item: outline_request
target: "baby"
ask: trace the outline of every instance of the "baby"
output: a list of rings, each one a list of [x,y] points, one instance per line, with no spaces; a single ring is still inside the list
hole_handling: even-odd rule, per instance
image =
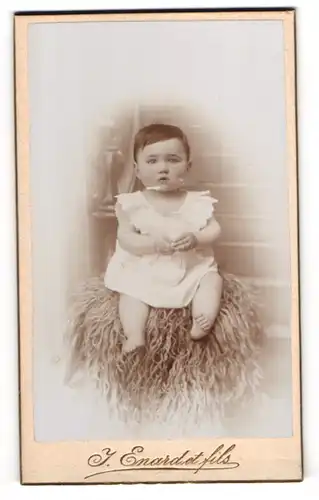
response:
[[[214,204],[218,201],[211,197],[209,192],[192,192],[184,189],[184,182],[191,166],[190,147],[186,137],[180,128],[171,125],[154,124],[142,128],[135,137],[134,150],[134,163],[136,175],[144,187],[141,191],[119,195],[117,199],[116,212],[118,227],[116,250],[108,265],[105,277],[105,287],[119,293],[119,314],[126,340],[123,345],[123,350],[129,352],[145,344],[145,329],[150,307],[161,308],[183,308],[191,303],[193,322],[190,334],[195,341],[209,334],[219,311],[222,289],[222,281],[214,256],[212,246],[220,233],[220,227],[214,216]]]

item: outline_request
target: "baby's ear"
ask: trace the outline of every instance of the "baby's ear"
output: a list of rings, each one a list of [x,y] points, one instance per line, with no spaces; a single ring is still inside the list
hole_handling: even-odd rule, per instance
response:
[[[135,174],[138,175],[139,171],[137,163],[134,161],[133,165]]]
[[[187,166],[187,170],[189,170],[192,166],[192,160],[189,160]]]

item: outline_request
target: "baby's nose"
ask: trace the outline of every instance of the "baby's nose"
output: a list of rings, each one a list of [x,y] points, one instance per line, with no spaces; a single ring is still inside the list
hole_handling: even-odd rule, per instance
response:
[[[160,173],[167,173],[169,171],[168,166],[164,161],[160,166]]]

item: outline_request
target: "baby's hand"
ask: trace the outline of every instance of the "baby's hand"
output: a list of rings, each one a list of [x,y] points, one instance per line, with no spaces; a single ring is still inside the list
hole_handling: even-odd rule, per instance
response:
[[[172,241],[172,248],[176,251],[187,251],[196,248],[197,244],[198,244],[196,236],[193,233],[189,232],[190,233],[185,233],[176,239]]]
[[[170,241],[163,238],[157,238],[155,241],[155,247],[157,252],[161,254],[169,255],[175,252]]]

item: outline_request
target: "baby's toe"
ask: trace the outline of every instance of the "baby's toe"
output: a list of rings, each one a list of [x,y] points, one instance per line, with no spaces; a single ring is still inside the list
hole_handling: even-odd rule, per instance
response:
[[[198,324],[202,327],[204,327],[206,323],[206,318],[202,315],[201,315],[197,317],[196,320]]]
[[[210,329],[211,325],[209,320],[203,315],[202,314],[199,318],[198,322],[202,329],[205,329],[203,330],[208,331]]]

